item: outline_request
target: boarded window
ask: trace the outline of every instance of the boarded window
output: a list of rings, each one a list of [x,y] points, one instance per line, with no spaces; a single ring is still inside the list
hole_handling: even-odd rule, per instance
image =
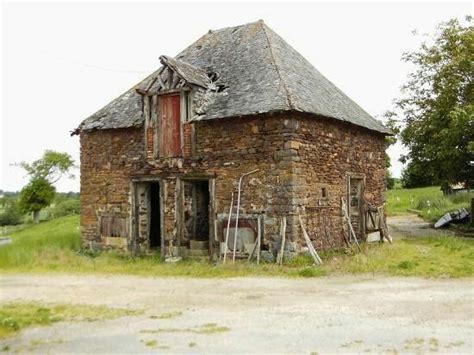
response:
[[[177,157],[181,156],[181,130],[180,107],[180,94],[171,94],[167,95],[163,95],[159,96],[159,114],[160,136],[159,140],[160,144],[159,152],[161,157]]]
[[[122,217],[110,216],[101,216],[100,221],[100,232],[102,237],[119,237],[128,238],[127,218]]]

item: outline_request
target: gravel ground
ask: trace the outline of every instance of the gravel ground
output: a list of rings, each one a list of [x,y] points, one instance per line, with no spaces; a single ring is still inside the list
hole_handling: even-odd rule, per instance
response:
[[[431,227],[431,224],[425,221],[417,215],[411,214],[406,214],[404,215],[392,216],[388,217],[387,223],[389,228],[389,232],[392,237],[397,238],[406,236],[411,237],[435,236],[448,235],[454,235],[453,231],[446,229],[435,229]]]
[[[112,307],[126,307],[144,310],[144,315],[94,322],[58,323],[49,327],[25,329],[17,337],[0,342],[0,349],[8,346],[10,352],[47,354],[68,353],[254,353],[370,352],[377,353],[411,352],[422,353],[433,351],[453,353],[473,353],[474,318],[473,299],[474,293],[473,280],[440,280],[360,276],[305,279],[261,278],[217,279],[151,278],[123,276],[35,275],[5,275],[0,277],[0,303],[12,301],[30,301],[93,304],[103,304]],[[161,319],[154,317],[173,311],[169,318]]]

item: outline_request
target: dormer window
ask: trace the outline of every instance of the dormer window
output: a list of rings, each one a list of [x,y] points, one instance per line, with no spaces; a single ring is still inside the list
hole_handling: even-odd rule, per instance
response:
[[[193,147],[194,124],[190,123],[191,119],[198,117],[206,112],[206,108],[212,101],[212,95],[219,92],[219,88],[218,75],[214,73],[209,74],[204,70],[182,61],[161,55],[160,60],[163,65],[157,73],[137,88],[137,92],[143,96],[143,110],[145,121],[145,148],[148,159],[181,157],[192,155]]]

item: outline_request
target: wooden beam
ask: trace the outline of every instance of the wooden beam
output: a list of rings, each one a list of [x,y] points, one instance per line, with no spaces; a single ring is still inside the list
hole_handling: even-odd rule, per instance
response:
[[[301,216],[302,215],[298,214],[298,217],[305,241],[308,247],[310,254],[315,262],[316,263],[322,265],[322,261],[312,243],[307,233],[302,221]]]
[[[277,257],[276,261],[281,267],[283,262],[284,249],[286,238],[286,216],[283,216],[281,222],[281,231],[280,229],[281,239],[280,251],[277,255]]]

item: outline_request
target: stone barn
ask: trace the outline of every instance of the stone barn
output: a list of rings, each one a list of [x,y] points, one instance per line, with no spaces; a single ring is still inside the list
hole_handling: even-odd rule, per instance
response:
[[[361,241],[380,224],[373,219],[385,220],[380,208],[384,204],[385,182],[384,137],[390,133],[381,123],[374,119],[319,72],[312,65],[262,21],[210,31],[174,57],[160,56],[160,69],[83,121],[74,133],[80,135],[81,155],[81,229],[84,246],[95,248],[121,248],[136,253],[160,252],[164,256],[190,256],[223,255],[226,237],[229,251],[235,251],[237,257],[247,257],[258,241],[259,249],[269,257],[284,249],[289,254],[308,250],[308,239],[303,237],[302,224],[316,250],[344,247],[355,235]]]

